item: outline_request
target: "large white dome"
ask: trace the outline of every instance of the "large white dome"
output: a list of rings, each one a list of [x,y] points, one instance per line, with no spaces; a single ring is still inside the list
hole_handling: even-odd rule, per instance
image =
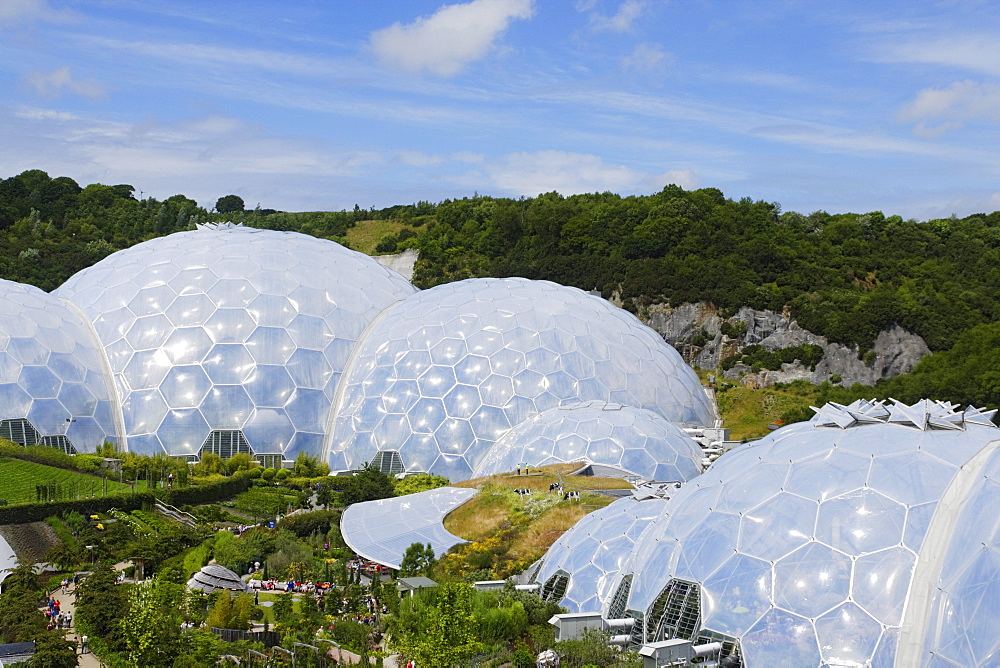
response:
[[[205,444],[225,454],[249,446],[256,454],[278,454],[292,459],[299,450],[319,454],[337,382],[355,344],[369,322],[384,308],[416,291],[406,280],[367,257],[334,243],[300,234],[221,225],[161,237],[119,252],[76,274],[53,293],[76,303],[92,321],[109,360],[122,407],[127,448],[140,453],[197,454]]]
[[[69,451],[90,452],[106,440],[116,441],[115,408],[102,364],[103,357],[83,317],[69,304],[32,286],[0,280],[0,437],[26,444],[43,443]]]
[[[594,464],[608,467],[625,475],[637,476],[647,480],[684,482],[700,474],[702,470],[703,450],[684,431],[653,411],[600,401],[551,408],[527,419],[504,434],[486,454],[472,476],[478,478],[512,471],[524,464],[534,467],[571,462]]]
[[[925,628],[922,613],[939,576],[945,586],[939,602],[938,634],[926,640],[961,665],[984,665],[984,657],[996,657],[1000,580],[995,549],[997,530],[995,515],[984,525],[979,504],[995,499],[996,489],[983,482],[978,496],[954,487],[978,456],[996,450],[1000,437],[988,414],[925,401],[912,406],[860,402],[848,407],[827,405],[812,422],[791,425],[759,441],[736,448],[719,459],[704,474],[683,485],[638,540],[607,601],[628,599],[627,605],[613,611],[607,602],[604,613],[618,618],[624,612],[636,619],[632,640],[642,643],[678,637],[694,640],[721,640],[741,657],[743,666],[882,666],[926,664],[927,656],[912,651],[923,643],[912,634]],[[898,663],[902,632],[911,634],[905,644],[913,661]],[[932,568],[950,543],[953,556],[943,568]],[[985,624],[992,624],[992,636],[973,639]],[[949,531],[960,514],[967,532]],[[985,621],[953,613],[974,609]],[[978,654],[967,650],[978,641]]]
[[[696,377],[677,352],[631,314],[580,290],[544,281],[520,279],[471,279],[428,289],[386,310],[367,332],[345,377],[328,457],[333,469],[351,469],[364,465],[380,451],[395,451],[406,469],[430,471],[459,481],[468,477],[500,436],[532,415],[562,405],[597,399],[650,410],[673,422],[709,425],[715,420],[713,410]]]
[[[655,496],[642,500],[630,496],[618,500],[585,516],[559,538],[546,553],[533,580],[541,585],[539,593],[545,600],[554,600],[571,612],[598,612],[610,605],[616,577],[624,568],[636,541],[646,528],[663,512],[666,500]]]

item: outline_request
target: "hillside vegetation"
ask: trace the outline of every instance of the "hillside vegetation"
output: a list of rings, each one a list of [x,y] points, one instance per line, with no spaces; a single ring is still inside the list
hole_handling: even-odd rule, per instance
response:
[[[378,210],[290,213],[259,209],[212,214],[181,194],[162,200],[135,198],[136,188],[130,184],[81,186],[71,179],[33,170],[0,181],[0,276],[51,290],[79,270],[120,249],[209,220],[232,220],[256,227],[303,232],[381,254],[412,247],[420,250],[414,281],[420,288],[474,276],[518,276],[551,280],[620,297],[627,308],[639,314],[649,304],[709,301],[727,313],[743,306],[789,313],[806,329],[866,353],[879,332],[895,324],[920,335],[937,354],[927,357],[913,373],[859,393],[911,400],[925,396],[990,406],[1000,406],[1000,351],[981,342],[1000,340],[1000,212],[920,222],[876,211],[866,213],[782,212],[778,203],[728,199],[714,187],[690,191],[672,185],[653,195],[624,197],[611,193],[564,196],[554,193],[519,199],[479,197],[401,205]]]
[[[571,472],[579,468],[579,464],[561,464],[532,469],[531,475],[503,474],[456,483],[452,486],[477,488],[480,493],[447,516],[443,524],[448,531],[471,542],[456,548],[442,559],[437,568],[444,573],[467,578],[500,579],[521,572],[542,556],[555,541],[585,515],[612,502],[613,498],[593,492],[602,489],[627,489],[631,486],[623,480],[610,478],[569,476]],[[580,491],[580,499],[564,499],[564,491]],[[551,483],[561,483],[563,491],[549,490]],[[528,489],[530,493],[522,496],[516,493],[516,489]]]
[[[32,462],[0,456],[0,505],[40,501],[95,497],[131,489],[131,485],[98,477],[43,465]]]

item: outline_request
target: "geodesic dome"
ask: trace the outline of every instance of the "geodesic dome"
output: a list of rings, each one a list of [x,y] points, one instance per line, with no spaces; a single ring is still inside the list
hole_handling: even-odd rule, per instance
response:
[[[915,570],[935,561],[943,530],[928,535],[933,522],[947,528],[956,503],[968,514],[976,510],[965,493],[938,509],[962,467],[986,449],[995,449],[1000,436],[988,413],[924,401],[913,406],[860,402],[847,407],[827,404],[811,422],[790,425],[759,441],[732,450],[674,494],[663,513],[637,540],[628,569],[616,578],[614,599],[627,598],[627,613],[636,619],[632,637],[638,643],[677,637],[705,641],[722,640],[727,652],[739,653],[745,666],[894,665],[901,632],[914,628],[903,619],[927,601],[911,591],[934,575],[915,576]],[[984,620],[950,632],[957,645],[990,624],[994,634],[981,647],[995,646],[1000,620],[998,578],[992,569],[996,552],[951,542],[962,566],[944,573],[945,582],[960,583],[965,572],[969,587],[953,586]],[[982,567],[971,566],[978,554]]]
[[[26,445],[42,443],[68,451],[91,452],[106,440],[115,441],[117,437],[113,407],[102,363],[103,357],[84,320],[68,303],[35,287],[0,279],[0,437]]]
[[[600,401],[556,407],[532,416],[503,435],[485,455],[472,477],[477,478],[511,471],[525,463],[533,467],[568,462],[578,462],[602,465],[649,480],[685,482],[701,473],[702,450],[684,431],[653,411]]]
[[[663,511],[666,501],[655,496],[641,501],[630,496],[616,501],[585,516],[555,542],[546,553],[533,580],[541,585],[540,595],[546,600],[555,600],[572,612],[599,612],[609,602],[613,581],[630,555],[635,542],[646,527]]]
[[[650,410],[675,423],[714,424],[714,412],[695,375],[674,349],[632,315],[578,289],[547,282],[522,279],[470,279],[429,289],[387,309],[367,332],[346,375],[328,453],[331,469],[351,469],[366,464],[380,451],[397,451],[405,469],[431,471],[455,480],[468,479],[487,452],[506,431],[532,416],[560,405],[597,399]]]
[[[107,355],[120,399],[128,450],[149,454],[194,455],[205,447],[225,456],[248,449],[293,458],[300,451],[320,453],[336,384],[356,342],[370,321],[386,306],[416,291],[405,279],[369,258],[332,242],[300,234],[253,229],[222,224],[157,238],[118,252],[73,276],[53,294],[73,302],[90,318]]]
[[[955,500],[954,506],[934,519],[928,531],[927,542],[934,541],[942,546],[935,559],[928,559],[926,573],[919,573],[926,584],[924,593],[929,593],[929,606],[906,616],[912,623],[904,626],[900,644],[918,650],[917,657],[933,657],[934,665],[983,668],[1000,664],[1000,499],[1000,449],[996,443],[963,469],[968,474],[949,487],[950,498]]]

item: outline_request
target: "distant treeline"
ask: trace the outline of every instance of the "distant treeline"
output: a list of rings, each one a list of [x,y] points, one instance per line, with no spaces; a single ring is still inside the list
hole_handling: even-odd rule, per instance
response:
[[[234,220],[254,227],[297,231],[344,243],[348,228],[370,219],[392,219],[404,224],[400,233],[381,239],[379,250],[420,249],[414,282],[421,288],[473,276],[525,276],[620,295],[628,309],[638,313],[651,303],[712,302],[726,314],[742,306],[790,312],[802,326],[833,341],[857,346],[862,357],[879,332],[895,323],[923,337],[932,350],[998,356],[974,344],[973,338],[993,340],[1000,296],[1000,212],[920,222],[878,212],[833,214],[782,212],[777,204],[745,198],[735,202],[713,187],[690,191],[672,185],[653,195],[624,197],[610,193],[563,196],[553,193],[522,199],[478,197],[339,212],[287,213],[262,209],[213,214],[181,194],[164,200],[136,199],[134,186],[93,184],[82,188],[68,177],[50,178],[44,171],[32,170],[0,182],[0,276],[51,290],[77,271],[124,247],[210,220]],[[1000,384],[983,380],[972,403],[998,403]],[[976,359],[983,373],[1000,373],[1000,360]],[[974,366],[955,359],[952,364],[974,372]]]

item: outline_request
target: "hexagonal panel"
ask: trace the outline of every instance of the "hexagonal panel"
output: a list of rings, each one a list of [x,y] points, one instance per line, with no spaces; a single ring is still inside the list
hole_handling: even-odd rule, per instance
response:
[[[742,515],[740,526],[739,551],[770,561],[774,561],[804,545],[813,537],[818,507],[816,503],[787,493],[779,493],[769,500]]]
[[[160,389],[168,405],[173,408],[193,408],[199,405],[207,394],[212,384],[206,373],[200,365],[186,365],[171,368],[160,385]]]
[[[199,293],[178,296],[166,309],[164,313],[175,327],[188,327],[204,324],[217,307],[207,295]]]
[[[244,382],[254,371],[256,364],[253,358],[243,345],[233,344],[217,344],[209,352],[203,362],[203,366],[210,379],[217,384],[239,384]]]
[[[202,361],[208,354],[214,344],[202,327],[186,327],[174,330],[167,339],[162,349],[171,363],[178,365],[190,364]]]
[[[213,430],[234,430],[241,429],[252,413],[254,408],[253,403],[242,386],[238,385],[215,385],[208,393],[199,406],[199,410]]]
[[[215,343],[243,343],[253,330],[255,324],[248,312],[243,309],[227,308],[229,309],[218,309],[208,320],[205,325],[205,329]]]
[[[905,506],[869,489],[862,489],[828,500],[821,504],[816,533],[817,538],[829,545],[850,554],[862,554],[901,544],[906,518]]]
[[[137,318],[124,337],[135,350],[145,350],[159,347],[167,338],[174,328],[163,314],[156,314]]]
[[[18,385],[33,398],[52,398],[56,397],[61,386],[61,380],[47,366],[23,366],[18,379]]]
[[[810,618],[815,618],[848,599],[853,564],[848,556],[820,543],[810,543],[780,560],[774,567],[775,581],[775,602],[783,608]]]
[[[869,665],[882,632],[883,626],[853,603],[845,603],[815,620],[815,626],[823,660],[829,665]]]
[[[285,329],[277,327],[257,327],[247,339],[246,346],[252,357],[260,364],[284,364],[291,356],[296,348],[294,343]]]

